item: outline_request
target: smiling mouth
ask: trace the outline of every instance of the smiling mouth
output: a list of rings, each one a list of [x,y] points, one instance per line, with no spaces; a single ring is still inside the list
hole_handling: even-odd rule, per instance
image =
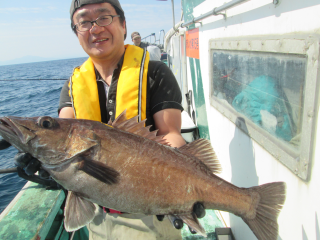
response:
[[[110,39],[108,38],[104,39],[102,39],[94,41],[94,43],[100,43],[98,42],[108,41]]]

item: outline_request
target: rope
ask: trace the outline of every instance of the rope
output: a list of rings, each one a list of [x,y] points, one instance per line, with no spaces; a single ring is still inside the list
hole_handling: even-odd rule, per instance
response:
[[[13,168],[3,169],[0,169],[0,174],[12,173],[17,172],[17,167]]]

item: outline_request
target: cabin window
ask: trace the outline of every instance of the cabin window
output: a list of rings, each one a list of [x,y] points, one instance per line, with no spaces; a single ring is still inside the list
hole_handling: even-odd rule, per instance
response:
[[[290,147],[300,149],[301,119],[302,121],[305,76],[306,64],[306,56],[290,56],[282,54],[258,53],[223,51],[213,51],[213,89],[212,94],[223,101],[239,113],[243,114],[255,124],[277,138],[288,144]]]
[[[299,47],[290,53],[281,51],[275,52],[274,50],[279,41],[271,41],[266,47],[263,41],[257,40],[250,50],[251,41],[211,42],[211,76],[210,96],[211,104],[246,132],[251,137],[272,153],[276,157],[302,178],[307,179],[308,172],[305,167],[309,165],[312,150],[310,144],[312,137],[312,126],[307,126],[309,111],[315,103],[315,95],[316,81],[309,72],[308,66],[311,64],[308,52]],[[313,63],[310,72],[317,72]],[[268,46],[272,52],[264,51]],[[310,89],[314,93],[309,93],[306,89]],[[313,98],[311,104],[309,97]],[[231,46],[237,46],[234,50]],[[258,46],[262,46],[260,50]]]

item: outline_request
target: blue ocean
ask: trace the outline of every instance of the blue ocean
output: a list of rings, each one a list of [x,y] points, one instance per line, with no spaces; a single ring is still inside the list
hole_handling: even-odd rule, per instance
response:
[[[73,69],[84,62],[87,58],[77,58],[73,59],[69,59],[32,63],[0,66],[0,116],[12,116],[31,117],[47,115],[54,117],[58,117],[58,108],[60,92],[65,80],[47,80],[50,79],[68,79],[72,73]],[[25,185],[26,181],[18,176],[17,173],[12,173],[8,174],[0,174],[0,214],[20,190]],[[0,151],[0,169],[12,168],[15,167],[14,162],[14,155],[18,152],[13,146],[7,149]]]

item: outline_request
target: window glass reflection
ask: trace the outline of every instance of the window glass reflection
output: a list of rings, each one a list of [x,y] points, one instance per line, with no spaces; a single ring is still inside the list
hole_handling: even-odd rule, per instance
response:
[[[215,50],[213,53],[213,85],[212,94],[226,104],[228,104],[238,112],[243,114],[247,117],[254,123],[276,137],[288,143],[295,148],[299,148],[303,107],[304,89],[307,59],[304,56],[289,54],[255,53],[251,52],[229,51]]]

